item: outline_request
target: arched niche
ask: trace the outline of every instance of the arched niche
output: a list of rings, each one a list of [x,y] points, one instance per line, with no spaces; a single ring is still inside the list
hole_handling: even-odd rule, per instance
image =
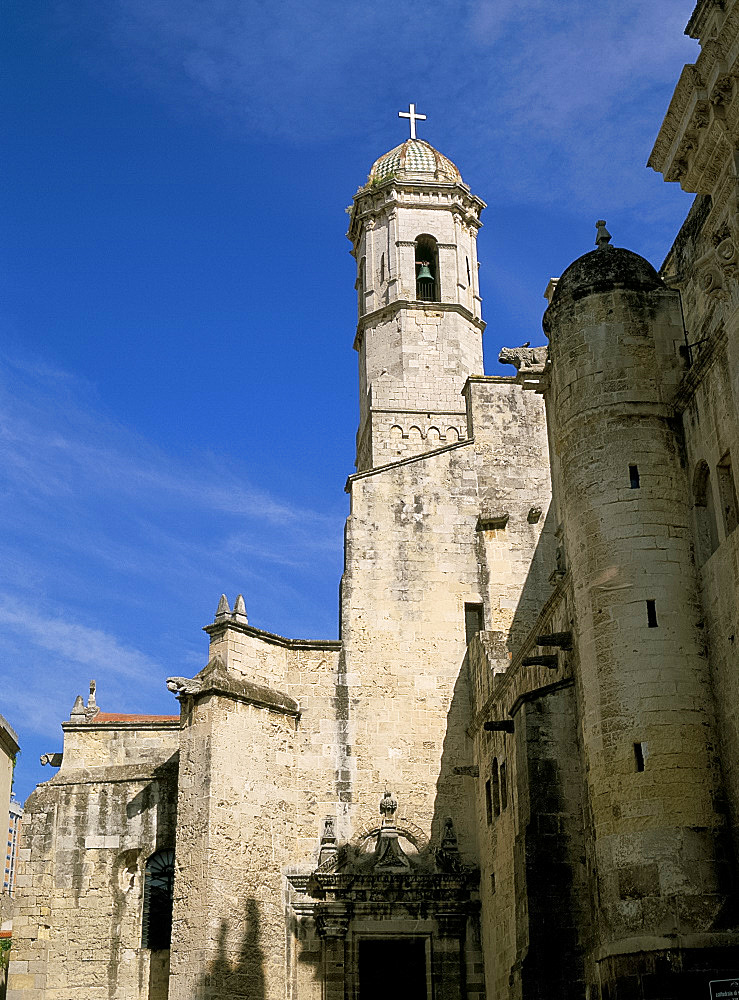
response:
[[[693,478],[693,492],[696,545],[696,558],[699,566],[703,564],[717,548],[718,544],[717,527],[709,467],[706,461],[702,460],[696,466]]]

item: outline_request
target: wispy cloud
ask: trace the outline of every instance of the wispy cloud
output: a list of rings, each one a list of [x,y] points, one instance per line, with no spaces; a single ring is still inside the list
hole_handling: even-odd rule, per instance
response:
[[[93,386],[68,375],[7,354],[0,359],[0,515],[4,528],[0,541],[0,674],[3,710],[25,736],[31,764],[38,748],[34,733],[53,739],[77,692],[84,691],[91,676],[99,681],[100,703],[110,711],[175,711],[163,682],[169,673],[194,673],[207,659],[207,643],[198,628],[212,616],[221,589],[244,590],[253,622],[271,630],[284,632],[289,621],[302,633],[316,632],[335,615],[334,603],[322,599],[335,588],[324,580],[330,567],[339,576],[342,508],[320,512],[254,486],[234,456],[219,453],[176,455],[163,452],[106,416]]]
[[[698,47],[682,33],[693,2],[644,4],[641,0],[622,0],[617,4],[587,0],[468,0],[463,4],[449,0],[419,7],[380,0],[374,3],[304,3],[299,0],[281,0],[267,5],[251,0],[219,0],[205,5],[197,0],[119,0],[106,9],[109,42],[116,48],[115,74],[150,89],[181,110],[194,108],[246,134],[253,132],[302,145],[361,134],[383,140],[400,94],[423,100],[434,122],[430,130],[451,135],[455,151],[471,149],[465,161],[472,169],[475,148],[496,177],[496,197],[548,203],[563,196],[582,202],[636,150],[642,166],[656,127],[652,98],[665,102],[682,62],[694,60]]]

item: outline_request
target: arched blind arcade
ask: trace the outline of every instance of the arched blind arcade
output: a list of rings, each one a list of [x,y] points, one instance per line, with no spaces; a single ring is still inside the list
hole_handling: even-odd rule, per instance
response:
[[[168,949],[170,947],[172,920],[174,877],[174,850],[166,849],[155,852],[147,861],[145,873],[142,936],[142,946],[154,950]]]

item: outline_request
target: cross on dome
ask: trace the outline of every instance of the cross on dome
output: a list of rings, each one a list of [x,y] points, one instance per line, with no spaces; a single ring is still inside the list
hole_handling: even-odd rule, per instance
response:
[[[409,112],[399,112],[398,116],[410,119],[410,139],[416,139],[416,120],[426,120],[426,115],[416,113],[415,108],[415,104],[411,103],[409,105]]]

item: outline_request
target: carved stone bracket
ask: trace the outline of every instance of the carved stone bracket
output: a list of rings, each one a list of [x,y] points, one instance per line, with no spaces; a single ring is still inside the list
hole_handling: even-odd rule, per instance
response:
[[[325,939],[344,939],[347,933],[351,914],[348,906],[342,903],[329,903],[320,903],[315,910],[316,927],[319,935]]]

